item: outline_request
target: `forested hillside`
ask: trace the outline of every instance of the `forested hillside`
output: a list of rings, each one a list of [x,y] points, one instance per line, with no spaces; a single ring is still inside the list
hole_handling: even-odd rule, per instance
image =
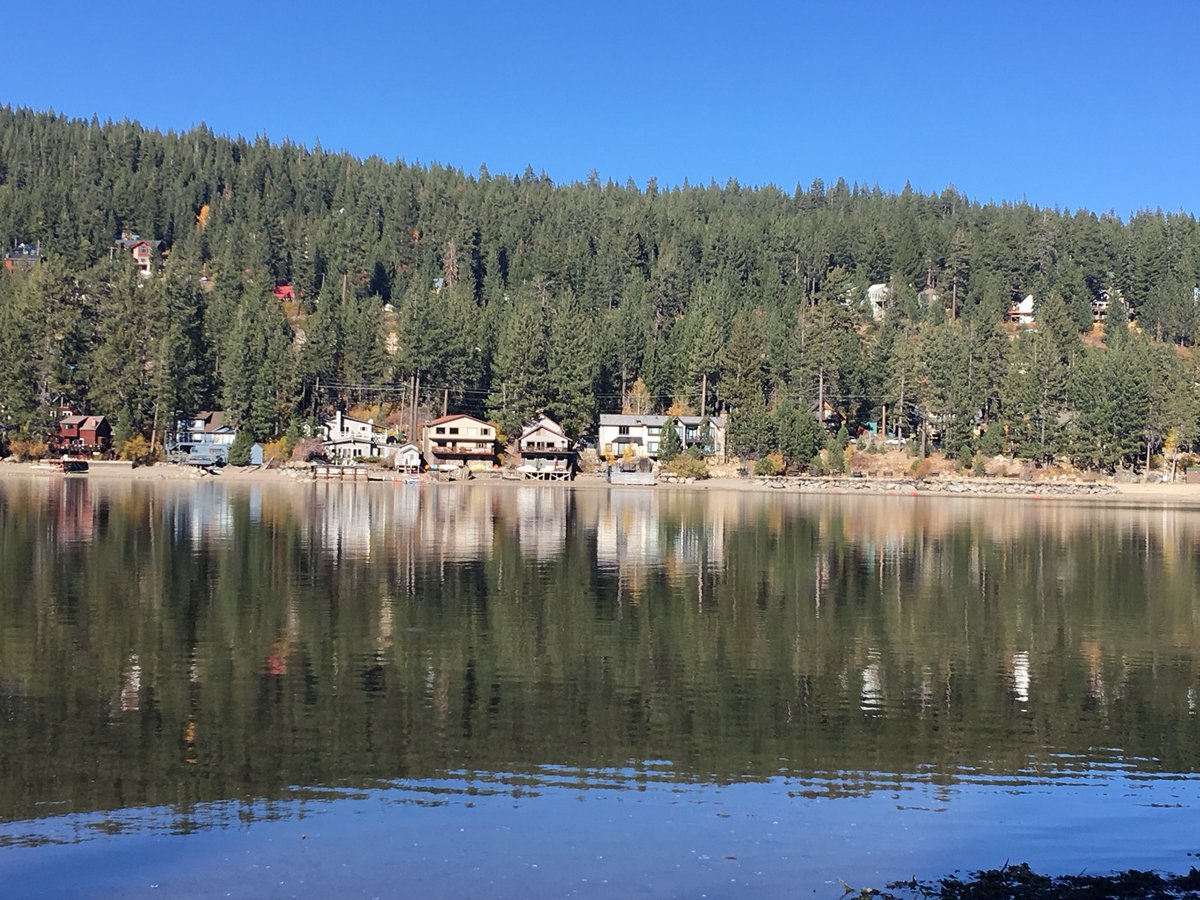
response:
[[[1060,453],[1096,468],[1123,465],[1197,438],[1197,372],[1191,353],[1199,321],[1194,287],[1200,283],[1200,231],[1193,216],[1141,213],[1125,224],[1115,216],[973,202],[950,189],[935,195],[815,183],[792,192],[727,184],[662,189],[601,181],[558,185],[528,169],[521,177],[489,175],[218,136],[205,129],[165,135],[128,122],[99,124],[0,106],[0,240],[39,243],[45,264],[0,278],[0,425],[22,434],[45,428],[61,397],[113,419],[119,437],[162,431],[178,413],[218,406],[261,439],[280,434],[293,422],[367,401],[403,405],[418,374],[423,404],[485,413],[509,430],[543,407],[577,434],[591,430],[597,413],[632,406],[729,412],[733,448],[748,456],[776,450],[802,466],[812,454],[812,416],[822,399],[853,427],[881,417],[911,435],[927,430],[953,454],[982,448],[1043,460]],[[122,231],[168,242],[171,251],[151,278],[139,278],[128,255],[111,251]],[[1003,322],[1011,300],[1029,294],[1037,299],[1037,327],[1018,329]],[[891,285],[887,314],[876,322],[865,300],[868,285]],[[1112,299],[1105,339],[1092,333],[1092,302],[1103,293]],[[280,283],[292,284],[296,299],[280,301],[271,292]]]

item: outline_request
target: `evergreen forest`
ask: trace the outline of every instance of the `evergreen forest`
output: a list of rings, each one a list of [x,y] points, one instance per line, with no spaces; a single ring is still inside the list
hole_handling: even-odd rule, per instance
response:
[[[1046,462],[1060,457],[1099,470],[1144,466],[1154,455],[1188,450],[1197,439],[1200,230],[1193,215],[1144,211],[1131,217],[975,201],[949,188],[937,195],[817,181],[789,192],[773,186],[616,184],[593,173],[586,181],[559,185],[530,168],[517,177],[353,156],[294,144],[218,136],[203,126],[181,134],[0,106],[0,241],[38,245],[44,263],[0,278],[0,427],[11,436],[44,434],[62,403],[110,417],[119,441],[139,434],[157,440],[181,414],[217,407],[257,439],[269,439],[340,409],[376,408],[407,429],[410,403],[429,415],[447,407],[488,417],[509,434],[543,409],[575,435],[590,433],[600,412],[727,413],[731,450],[746,458],[778,451],[793,467],[804,467],[819,444],[818,411],[854,430],[886,420],[888,430],[960,456],[980,451]],[[169,251],[146,279],[113,242],[127,232],[166,242]],[[1033,295],[1037,321],[1023,328],[1005,321],[1010,304]],[[888,285],[885,307],[874,311],[866,299],[870,285]],[[1095,325],[1092,308],[1107,300],[1107,322]]]

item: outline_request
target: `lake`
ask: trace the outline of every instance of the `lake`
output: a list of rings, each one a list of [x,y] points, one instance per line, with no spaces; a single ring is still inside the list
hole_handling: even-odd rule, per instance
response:
[[[1200,512],[1057,501],[825,496],[549,486],[158,483],[49,478],[0,481],[0,873],[5,893],[65,896],[738,896],[817,895],[1024,861],[1050,874],[1135,868],[1186,871],[1200,847],[1200,602]]]

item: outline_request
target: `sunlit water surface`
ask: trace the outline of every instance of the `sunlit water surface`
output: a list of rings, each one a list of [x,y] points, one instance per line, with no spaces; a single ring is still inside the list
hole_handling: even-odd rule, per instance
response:
[[[1136,868],[1186,869],[1200,849],[1200,609],[1196,596],[1200,513],[1032,501],[835,497],[498,486],[145,484],[45,478],[0,483],[0,892],[75,895],[745,896],[751,893],[835,896],[843,889],[1025,861],[1051,874]]]

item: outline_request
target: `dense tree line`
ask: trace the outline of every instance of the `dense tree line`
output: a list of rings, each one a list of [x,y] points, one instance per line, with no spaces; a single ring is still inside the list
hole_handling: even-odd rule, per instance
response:
[[[1115,216],[973,202],[952,190],[931,194],[815,182],[790,194],[775,187],[618,185],[598,178],[561,186],[528,168],[522,176],[479,174],[215,135],[206,128],[166,135],[129,123],[89,122],[0,107],[0,240],[39,242],[48,262],[37,271],[0,279],[0,424],[27,433],[45,427],[60,396],[113,417],[120,435],[160,432],[177,413],[219,405],[260,438],[282,433],[292,421],[367,401],[407,402],[415,385],[426,409],[450,405],[487,415],[510,431],[544,408],[578,434],[591,428],[597,413],[629,406],[635,386],[651,408],[730,413],[733,449],[751,455],[777,450],[801,465],[812,454],[812,413],[828,408],[852,427],[881,421],[957,453],[982,449],[1044,459],[1060,453],[1099,467],[1124,465],[1196,439],[1197,377],[1191,354],[1200,321],[1194,289],[1200,281],[1200,230],[1193,216],[1145,212],[1124,223]],[[139,279],[111,243],[125,230],[169,242],[171,252],[153,278]],[[1037,327],[1018,332],[1002,322],[1010,301],[1028,293],[1038,299]],[[1107,340],[1082,341],[1101,293],[1113,299]],[[874,282],[890,285],[890,307],[875,322],[864,299]],[[271,291],[285,281],[295,288],[296,302],[280,303]]]

